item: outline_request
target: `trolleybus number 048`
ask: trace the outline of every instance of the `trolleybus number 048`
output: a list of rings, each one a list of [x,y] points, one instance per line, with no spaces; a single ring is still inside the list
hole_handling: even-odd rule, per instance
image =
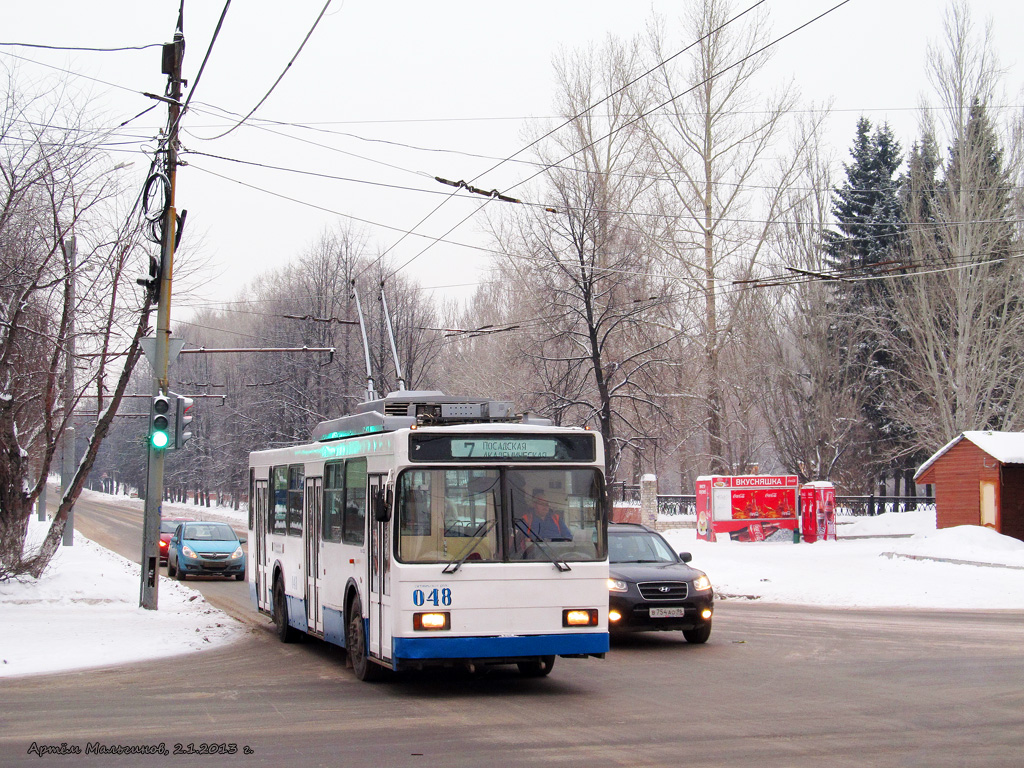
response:
[[[421,607],[428,603],[435,607],[442,606],[450,606],[452,603],[452,592],[450,588],[435,588],[427,590],[421,589],[415,589],[413,592],[413,602],[415,606]]]

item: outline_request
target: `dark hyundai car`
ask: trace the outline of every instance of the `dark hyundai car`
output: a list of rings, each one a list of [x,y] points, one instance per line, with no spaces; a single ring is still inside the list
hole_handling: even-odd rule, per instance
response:
[[[611,524],[609,528],[609,628],[613,632],[664,630],[681,630],[689,643],[704,643],[710,638],[713,610],[713,589],[708,577],[702,572],[688,565],[692,557],[688,552],[678,555],[662,536],[645,526],[633,524]]]

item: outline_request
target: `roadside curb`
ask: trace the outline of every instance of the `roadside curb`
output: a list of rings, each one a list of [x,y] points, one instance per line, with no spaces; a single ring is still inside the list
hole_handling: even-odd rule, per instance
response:
[[[1024,570],[1024,566],[976,561],[972,561],[956,559],[905,554],[894,552],[884,552],[880,555],[891,559],[898,558],[922,561],[938,562],[961,565],[967,565],[981,567],[1000,568],[1014,570]]]

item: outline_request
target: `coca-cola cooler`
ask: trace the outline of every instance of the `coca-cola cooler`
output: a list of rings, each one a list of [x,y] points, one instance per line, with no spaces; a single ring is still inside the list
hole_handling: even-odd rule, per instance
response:
[[[810,543],[827,540],[836,540],[835,499],[835,487],[830,481],[815,481],[804,484],[800,491],[800,504],[801,534],[804,541]]]
[[[798,524],[797,513],[798,478],[794,476],[703,476],[696,479],[697,538],[715,542],[720,534],[737,541],[763,541],[767,540],[792,541]]]

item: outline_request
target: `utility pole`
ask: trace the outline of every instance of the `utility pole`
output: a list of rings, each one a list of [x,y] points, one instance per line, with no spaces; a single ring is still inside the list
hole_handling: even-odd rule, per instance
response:
[[[162,73],[168,75],[166,98],[168,106],[168,126],[166,134],[164,173],[166,177],[166,204],[163,218],[157,323],[155,332],[154,379],[154,396],[167,396],[169,391],[168,381],[171,291],[177,218],[174,198],[178,142],[178,125],[181,114],[182,66],[185,44],[183,32],[183,5],[182,1],[173,42],[163,46]],[[148,469],[143,530],[140,606],[155,611],[158,606],[159,560],[159,532],[164,480],[165,447],[155,447],[151,439],[148,443]]]
[[[75,472],[75,450],[76,436],[73,418],[74,414],[75,389],[74,376],[76,293],[77,245],[76,238],[73,236],[63,242],[63,246],[69,268],[68,288],[70,312],[68,326],[64,395],[65,411],[65,427],[63,438],[61,476],[61,484],[62,500],[70,486]],[[72,546],[74,538],[74,510],[73,505],[68,512],[62,539],[62,546]],[[45,507],[45,494],[42,501]]]

